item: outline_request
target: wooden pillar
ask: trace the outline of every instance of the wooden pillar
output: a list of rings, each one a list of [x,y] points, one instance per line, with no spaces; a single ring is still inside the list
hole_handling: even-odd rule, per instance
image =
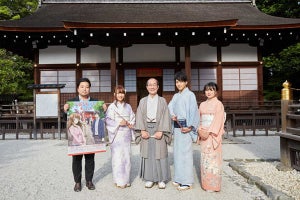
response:
[[[123,49],[124,48],[120,47],[118,49],[118,65],[117,69],[118,67],[117,74],[118,72],[117,76],[118,78],[117,82],[119,82],[116,84],[120,84],[124,86],[125,83],[124,78],[124,74],[123,59]]]
[[[175,58],[176,66],[179,66],[180,64],[180,47],[176,46],[175,49]]]
[[[262,49],[263,48],[259,47],[257,48],[257,52],[259,64],[257,68],[257,72],[258,86],[259,90],[258,88],[258,98],[259,102],[263,102],[264,98],[263,91],[263,65],[262,58],[263,60],[262,55]]]
[[[40,82],[40,77],[38,68],[39,60],[39,50],[36,48],[34,48],[34,84],[39,84]]]
[[[190,82],[191,79],[191,65],[190,50],[190,46],[185,46],[185,70],[187,77]]]
[[[80,79],[81,77],[82,79],[82,70],[80,69],[81,57],[81,50],[80,48],[76,48],[76,73],[75,77],[76,75],[76,80]]]
[[[217,64],[218,62],[217,69],[217,80],[216,82],[219,88],[218,96],[222,101],[222,95],[223,87],[222,83],[223,83],[222,79],[223,81],[222,64],[222,55],[221,46],[217,46]]]
[[[116,47],[111,47],[111,60],[110,64],[111,76],[111,91],[114,91],[114,89],[116,85]]]

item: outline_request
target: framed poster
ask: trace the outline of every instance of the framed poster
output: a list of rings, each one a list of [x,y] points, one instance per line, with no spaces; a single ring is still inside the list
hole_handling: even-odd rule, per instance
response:
[[[83,102],[77,101],[68,101],[69,106],[67,122],[68,144],[68,156],[77,155],[93,153],[106,152],[106,147],[105,136],[104,111],[102,107],[105,101],[87,101]]]

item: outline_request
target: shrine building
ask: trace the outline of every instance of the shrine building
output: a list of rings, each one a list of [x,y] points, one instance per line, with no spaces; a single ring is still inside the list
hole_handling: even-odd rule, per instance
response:
[[[67,84],[61,91],[61,103],[76,95],[76,80],[82,77],[87,77],[92,81],[91,96],[109,103],[113,101],[113,88],[119,84],[124,85],[127,92],[127,101],[135,110],[140,99],[148,94],[146,88],[146,80],[153,76],[160,81],[159,95],[164,97],[169,101],[176,91],[174,75],[177,71],[184,70],[190,79],[189,87],[196,95],[198,102],[205,100],[202,91],[203,87],[207,82],[214,81],[220,86],[219,96],[223,102],[235,101],[248,102],[258,102],[263,101],[263,67],[262,56],[271,49],[285,46],[299,42],[300,28],[300,19],[294,19],[270,16],[261,12],[255,5],[255,0],[42,0],[36,12],[19,20],[0,21],[0,47],[34,60],[34,84]]]

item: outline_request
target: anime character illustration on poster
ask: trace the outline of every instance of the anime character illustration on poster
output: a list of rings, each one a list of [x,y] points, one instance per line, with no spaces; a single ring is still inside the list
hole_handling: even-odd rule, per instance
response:
[[[68,117],[67,122],[68,144],[68,155],[72,156],[73,155],[88,154],[93,153],[104,152],[106,151],[105,134],[105,129],[104,120],[105,116],[103,108],[104,101],[68,101],[69,109],[67,113]]]

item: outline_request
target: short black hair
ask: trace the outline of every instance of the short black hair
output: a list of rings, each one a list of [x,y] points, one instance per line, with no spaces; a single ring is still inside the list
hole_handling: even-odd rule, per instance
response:
[[[176,80],[186,82],[187,80],[187,75],[182,71],[180,71],[176,73],[174,78],[175,80],[176,82]]]
[[[80,83],[85,82],[86,82],[90,85],[88,86],[91,87],[91,83],[89,79],[87,78],[80,78],[77,82],[76,87],[77,85],[77,89],[79,87]]]

